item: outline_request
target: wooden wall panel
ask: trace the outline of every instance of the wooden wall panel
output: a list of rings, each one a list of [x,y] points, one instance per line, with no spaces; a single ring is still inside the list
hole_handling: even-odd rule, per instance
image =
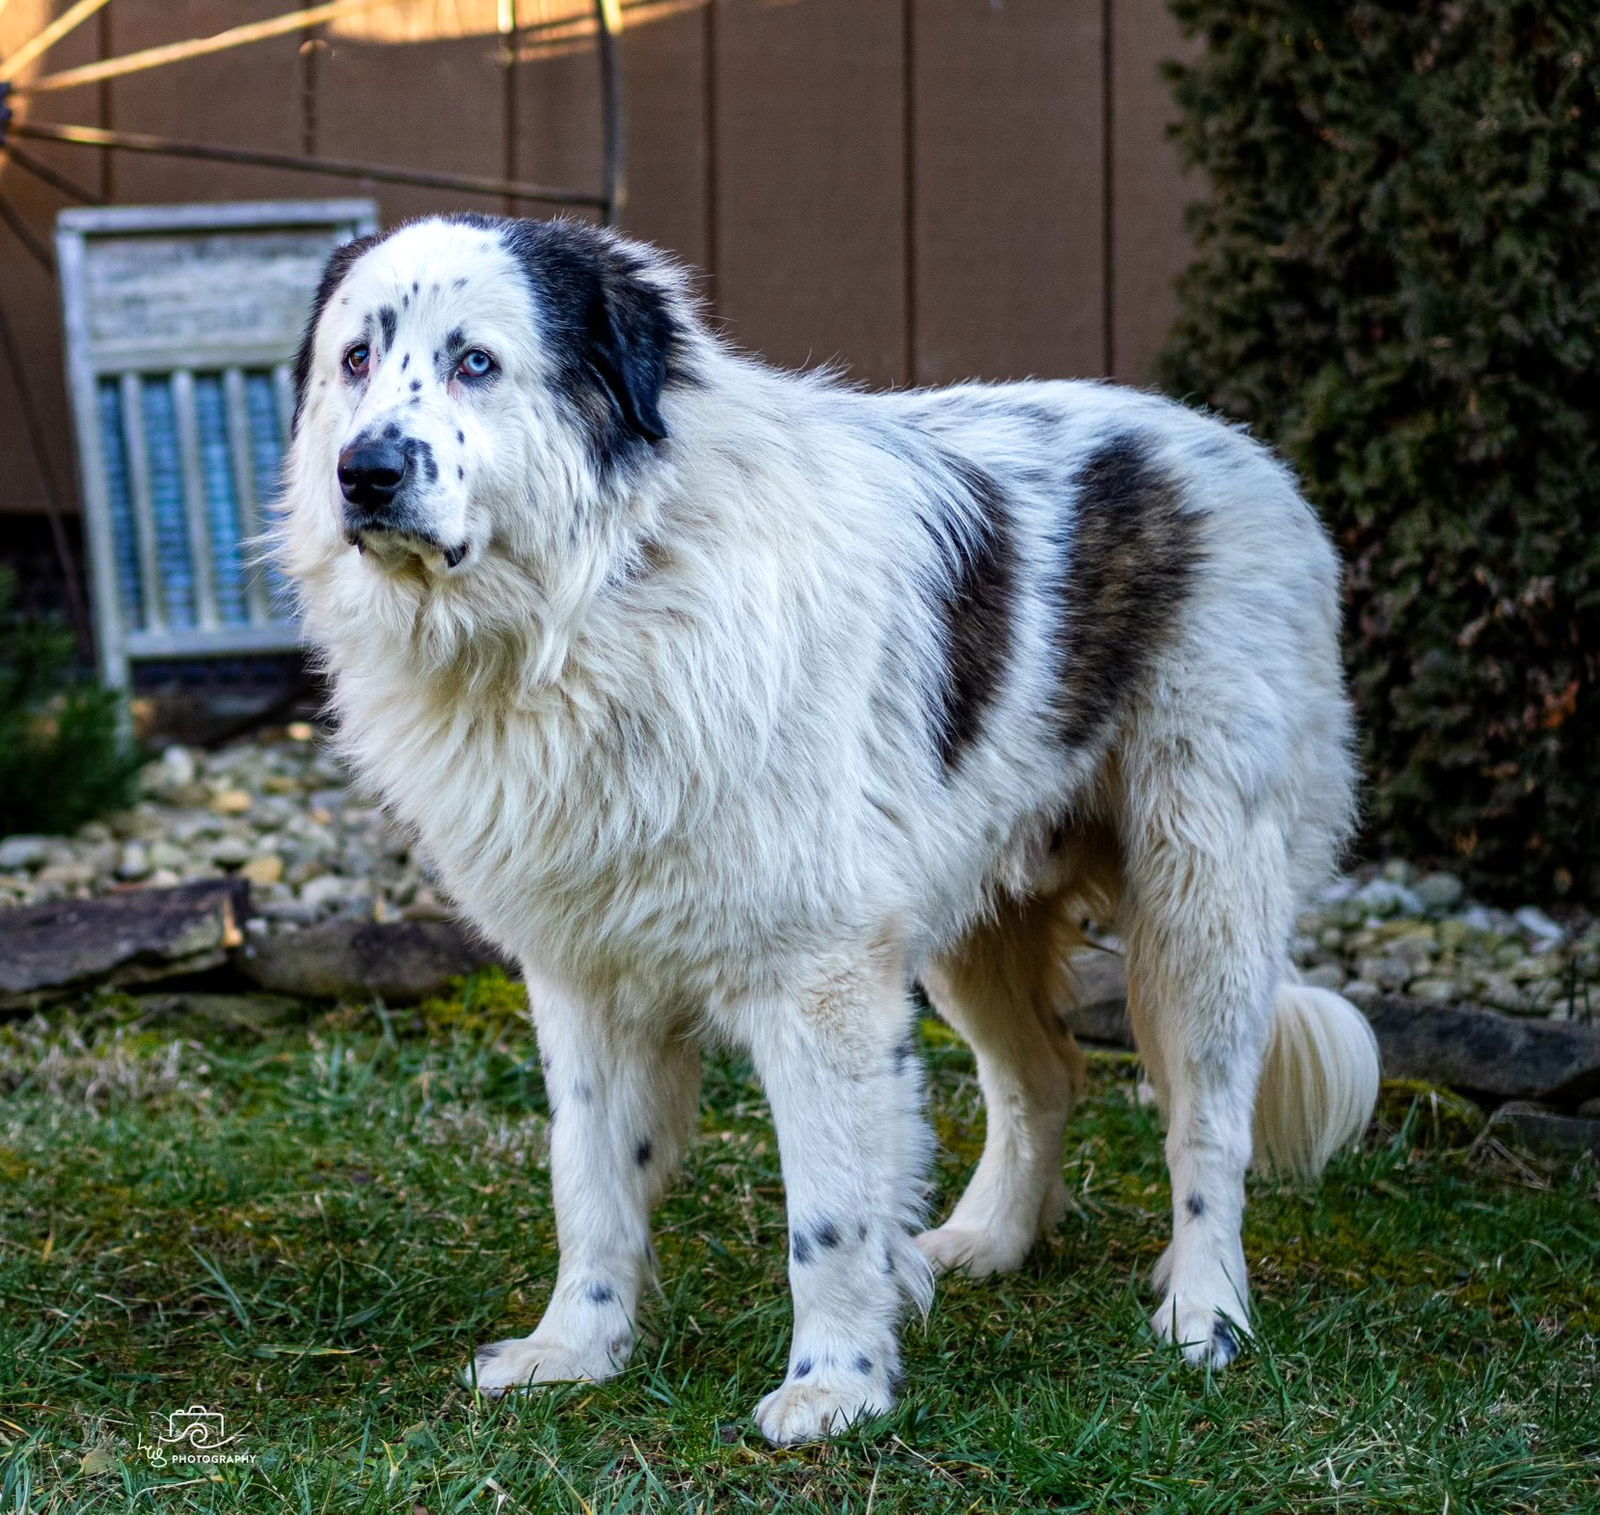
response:
[[[57,285],[7,226],[0,226],[0,301],[18,346],[32,403],[42,421],[47,450],[47,468],[65,505],[75,510],[78,496],[72,434],[68,417]],[[0,361],[0,514],[45,511],[49,504],[44,474],[28,441],[22,419],[21,402],[8,366]],[[0,157],[0,190],[26,225],[53,251],[54,219],[59,210],[76,203],[7,160]],[[99,92],[88,86],[16,100],[17,118],[94,126],[101,125]],[[67,8],[72,0],[13,0],[0,17],[0,57],[9,54]],[[25,140],[24,150],[91,190],[101,190],[101,154],[94,150]],[[45,73],[93,62],[99,57],[100,29],[93,19],[63,39],[24,73],[21,83]]]
[[[709,238],[708,41],[712,29],[702,0],[668,0],[623,8],[627,26],[621,43],[626,112],[628,201],[620,222],[626,231],[662,245],[699,269],[707,268],[710,258]]]
[[[1176,150],[1166,131],[1177,115],[1169,87],[1159,71],[1163,59],[1192,57],[1194,46],[1184,39],[1163,0],[1112,0],[1111,61],[1111,175],[1110,274],[1111,344],[1110,371],[1117,378],[1136,383],[1150,382],[1154,361],[1177,309],[1174,281],[1192,256],[1183,222],[1185,207],[1203,193],[1203,186],[1182,172]]]
[[[551,187],[599,193],[603,186],[603,136],[600,110],[599,61],[590,0],[516,0],[516,18],[520,29],[516,39],[510,138],[512,150],[505,169],[507,176]],[[519,216],[549,216],[557,213],[595,218],[594,212],[521,202],[509,209]]]
[[[213,145],[253,148],[274,153],[302,150],[300,38],[292,34],[126,76],[109,84],[111,127]],[[130,153],[113,153],[111,181],[116,202],[130,204],[173,201],[285,198],[319,194],[315,180],[274,170]],[[270,19],[295,7],[284,0],[165,0],[157,6],[111,1],[105,11],[112,57],[192,38],[208,37],[243,24]]]
[[[912,318],[917,383],[1105,373],[1103,298],[1104,133],[1101,0],[914,0],[911,8],[913,213]]]
[[[798,0],[783,5],[752,0],[716,0],[714,23],[715,239],[713,296],[732,338],[782,364],[803,365],[838,359],[857,377],[876,384],[906,380],[904,49],[901,6],[884,0]]]
[[[396,4],[378,9],[357,28],[355,20],[326,26],[315,64],[316,152],[322,155],[418,169],[504,177],[509,148],[507,40],[500,35],[498,0],[434,0],[433,5]],[[420,215],[460,209],[504,211],[501,199],[394,185],[323,179],[326,193],[370,193],[378,200],[385,225]]]

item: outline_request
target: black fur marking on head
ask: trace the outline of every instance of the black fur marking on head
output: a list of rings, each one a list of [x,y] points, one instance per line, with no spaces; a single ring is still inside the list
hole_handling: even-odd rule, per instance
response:
[[[925,521],[940,558],[935,608],[944,632],[945,670],[933,722],[938,757],[948,775],[982,734],[986,715],[997,699],[1012,652],[1014,603],[1017,591],[1016,553],[1007,498],[996,478],[965,460],[946,454],[935,482],[941,518]],[[949,498],[953,489],[961,499]]]
[[[853,1365],[856,1372],[863,1374],[871,1373],[873,1364],[871,1358],[864,1354],[860,1354],[855,1359]]]
[[[400,431],[398,424],[391,421],[385,425],[382,434],[384,438],[392,440],[399,437]]]
[[[1196,516],[1184,510],[1176,481],[1152,460],[1144,440],[1125,433],[1102,442],[1077,475],[1071,542],[1063,577],[1055,638],[1060,660],[1061,697],[1060,736],[1070,748],[1101,740],[1161,648],[1171,640],[1199,558]]]
[[[646,1166],[650,1161],[653,1155],[653,1143],[646,1137],[640,1140],[636,1147],[635,1156],[636,1164],[641,1167]]]
[[[464,445],[464,431],[458,430],[456,434],[456,440],[459,445]]]
[[[457,471],[458,481],[464,481],[464,466],[458,465]]]
[[[519,263],[529,284],[541,329],[539,335],[552,360],[552,386],[586,431],[595,472],[605,482],[640,459],[668,434],[659,403],[665,390],[693,379],[682,367],[683,327],[668,295],[649,280],[640,257],[597,228],[571,221],[502,220],[464,214],[452,219],[498,233],[505,250]]]
[[[868,1233],[868,1227],[865,1221],[858,1223],[858,1241],[865,1241]]]
[[[468,281],[464,276],[453,280],[453,287],[457,289],[465,288]]]
[[[812,1372],[813,1368],[812,1358],[804,1358],[797,1363],[793,1374],[794,1378],[805,1378]]]
[[[392,347],[397,327],[397,314],[392,306],[385,305],[379,308],[377,315],[378,322],[382,333],[383,344],[385,351]]]
[[[574,1084],[574,1094],[579,1101],[584,1104],[589,1104],[593,1102],[594,1092],[592,1084],[585,1080],[581,1080]]]
[[[423,382],[419,379],[412,379],[410,382],[410,388],[412,392],[417,392],[421,390]]]
[[[1206,1213],[1206,1205],[1203,1196],[1196,1192],[1189,1195],[1185,1202],[1187,1212],[1192,1218],[1199,1219]]]
[[[404,372],[409,368],[410,354],[408,351],[402,358],[401,367],[401,371]]]
[[[312,365],[316,329],[325,308],[358,259],[384,239],[384,234],[374,234],[342,244],[331,253],[324,267],[293,365],[293,381],[295,400],[293,427],[297,431],[305,403]],[[344,296],[339,303],[348,304],[348,296]]]
[[[796,1230],[791,1234],[791,1252],[794,1262],[803,1266],[809,1264],[813,1255],[810,1241],[806,1237],[803,1232]]]
[[[815,1237],[818,1244],[826,1249],[832,1249],[839,1245],[841,1238],[837,1226],[830,1220],[824,1220],[816,1226]]]
[[[598,1305],[603,1305],[616,1301],[616,1295],[614,1289],[609,1285],[602,1282],[596,1282],[589,1287],[585,1296],[589,1302]]]
[[[428,486],[436,483],[438,478],[438,467],[431,445],[422,439],[410,438],[401,445],[408,461],[408,471],[415,477],[419,475]]]
[[[882,1271],[885,1276],[892,1276],[897,1272],[892,1247],[885,1242],[882,1266]]]

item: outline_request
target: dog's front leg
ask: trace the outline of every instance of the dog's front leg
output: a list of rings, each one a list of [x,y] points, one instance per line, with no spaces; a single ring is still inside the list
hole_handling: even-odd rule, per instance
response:
[[[928,1142],[922,1111],[921,1068],[909,1040],[912,1013],[896,962],[870,961],[859,971],[832,978],[808,996],[768,1007],[750,1028],[753,1057],[769,1098],[779,1140],[789,1214],[789,1270],[794,1306],[794,1330],[786,1378],[755,1410],[759,1428],[775,1443],[800,1442],[840,1432],[854,1421],[892,1407],[899,1366],[898,1317],[904,1296],[926,1311],[934,1287],[928,1264],[914,1242]]]
[[[474,1373],[478,1389],[496,1395],[522,1384],[611,1377],[623,1367],[634,1345],[639,1297],[655,1273],[649,1226],[651,1212],[679,1156],[698,1105],[699,1046],[660,1026],[617,1015],[607,1006],[588,1003],[529,974],[529,991],[550,1107],[550,1158],[560,1255],[557,1280],[544,1316],[531,1336],[486,1345],[477,1352]]]

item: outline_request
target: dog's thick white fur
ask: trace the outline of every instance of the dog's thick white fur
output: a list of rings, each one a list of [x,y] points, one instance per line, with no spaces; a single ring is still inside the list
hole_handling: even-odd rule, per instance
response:
[[[1085,916],[1117,910],[1128,954],[1132,1024],[1167,1118],[1174,1219],[1153,1327],[1195,1363],[1225,1366],[1249,1327],[1240,1216],[1252,1146],[1278,1166],[1311,1173],[1365,1128],[1377,1091],[1376,1047],[1364,1020],[1338,996],[1296,985],[1286,953],[1296,903],[1327,871],[1352,815],[1351,726],[1339,668],[1336,557],[1285,468],[1240,432],[1159,398],[1091,382],[876,394],[762,366],[707,331],[676,267],[652,249],[587,226],[460,217],[419,222],[334,255],[298,367],[301,403],[278,549],[328,667],[345,752],[415,832],[467,917],[524,964],[552,1109],[551,1167],[562,1257],[548,1309],[532,1336],[483,1348],[474,1372],[481,1390],[615,1374],[627,1359],[652,1261],[649,1216],[694,1121],[703,1037],[746,1046],[770,1098],[787,1187],[794,1328],[786,1378],[755,1410],[762,1431],[779,1443],[823,1436],[892,1404],[902,1300],[927,1307],[936,1269],[1012,1270],[1062,1210],[1062,1133],[1082,1081],[1082,1058],[1060,1014],[1073,992],[1065,960]],[[917,979],[974,1048],[989,1121],[978,1170],[945,1225],[916,1234],[928,1148],[910,988]]]

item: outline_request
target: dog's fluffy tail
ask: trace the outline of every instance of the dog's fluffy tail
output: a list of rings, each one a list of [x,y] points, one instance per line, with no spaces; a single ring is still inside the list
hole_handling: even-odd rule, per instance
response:
[[[1315,1178],[1335,1153],[1359,1139],[1374,1113],[1380,1083],[1380,1064],[1376,1038],[1368,1022],[1352,1004],[1332,991],[1287,981],[1277,988],[1274,1022],[1264,1064],[1255,1110],[1254,1143],[1257,1165],[1269,1171],[1305,1179]]]

